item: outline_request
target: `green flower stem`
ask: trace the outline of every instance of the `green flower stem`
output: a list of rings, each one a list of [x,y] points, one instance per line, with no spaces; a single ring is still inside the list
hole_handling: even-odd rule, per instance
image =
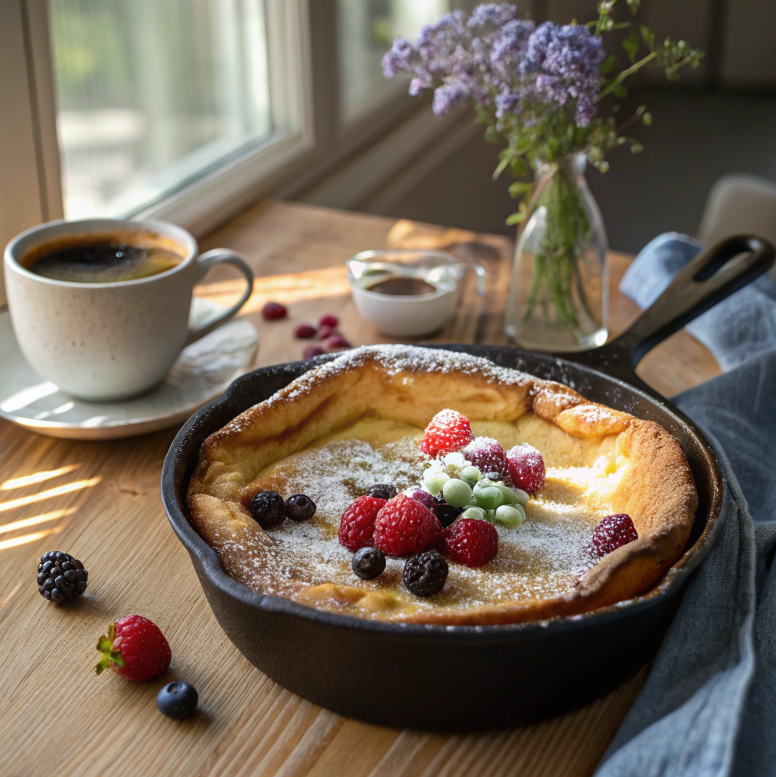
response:
[[[657,52],[652,52],[628,68],[624,70],[606,86],[599,93],[596,100],[598,102],[614,90],[620,84],[631,75],[657,57]]]
[[[542,308],[545,325],[561,330],[574,330],[580,325],[576,306],[580,301],[585,304],[584,294],[580,293],[583,287],[578,266],[578,258],[584,251],[590,235],[590,224],[582,206],[583,194],[574,180],[574,175],[561,164],[556,167],[537,194],[534,210],[545,208],[545,227],[538,251],[534,257],[534,274],[525,319],[529,319],[538,305]],[[575,302],[575,295],[580,300]]]

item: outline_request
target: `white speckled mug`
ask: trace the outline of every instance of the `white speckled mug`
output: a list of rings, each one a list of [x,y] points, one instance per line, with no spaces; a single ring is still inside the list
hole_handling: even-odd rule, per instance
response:
[[[182,349],[235,316],[251,294],[254,274],[242,258],[227,249],[215,249],[200,256],[197,241],[185,230],[168,222],[103,219],[50,222],[21,233],[6,246],[4,258],[5,280],[12,325],[23,355],[40,376],[76,398],[92,401],[118,400],[143,394],[163,381]],[[47,278],[27,270],[21,261],[34,248],[65,237],[106,237],[118,233],[150,233],[175,246],[182,260],[172,268],[148,277],[107,283],[84,283]],[[214,264],[228,263],[242,271],[248,284],[239,302],[199,327],[189,329],[188,321],[194,286]]]

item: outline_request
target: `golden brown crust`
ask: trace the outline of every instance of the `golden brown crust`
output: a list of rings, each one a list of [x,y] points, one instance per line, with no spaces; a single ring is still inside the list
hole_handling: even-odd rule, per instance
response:
[[[265,402],[250,408],[205,441],[187,494],[191,520],[196,529],[217,552],[228,574],[247,583],[246,569],[263,563],[277,549],[269,536],[253,521],[246,507],[251,484],[264,466],[303,449],[315,440],[371,415],[412,424],[422,429],[442,407],[453,407],[473,421],[513,422],[530,411],[576,438],[615,437],[614,456],[625,473],[612,495],[613,511],[631,515],[640,538],[604,557],[584,575],[572,592],[545,599],[533,599],[464,608],[429,608],[408,613],[393,609],[396,603],[389,593],[333,583],[312,586],[295,579],[292,569],[275,590],[312,606],[360,616],[439,624],[484,624],[513,623],[585,612],[646,593],[681,555],[691,532],[698,498],[691,472],[679,444],[660,426],[588,401],[569,387],[498,367],[483,359],[427,349],[384,346],[358,349],[299,378]]]

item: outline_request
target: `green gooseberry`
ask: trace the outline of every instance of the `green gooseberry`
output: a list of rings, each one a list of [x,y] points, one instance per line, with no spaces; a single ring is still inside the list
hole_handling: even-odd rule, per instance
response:
[[[529,494],[523,490],[515,487],[514,492],[516,496],[517,503],[524,507],[528,502],[530,498]]]
[[[492,481],[487,478],[483,478],[477,482],[474,487],[475,492],[481,489],[491,487],[495,485],[493,481]]]
[[[461,516],[462,518],[471,519],[477,519],[482,520],[487,518],[485,511],[478,507],[474,506],[471,506],[462,512]]]
[[[497,485],[496,488],[501,492],[504,497],[503,504],[507,505],[512,504],[518,502],[518,497],[516,493],[510,488],[506,486],[502,485]]]
[[[518,503],[513,505],[502,505],[496,509],[495,517],[495,521],[510,529],[518,528],[526,520],[525,512]]]
[[[443,484],[442,491],[442,495],[447,503],[455,507],[467,507],[471,504],[472,490],[470,486],[462,480],[458,479],[449,479]]]
[[[494,509],[504,504],[505,498],[501,491],[497,487],[493,486],[475,491],[475,497],[478,506],[488,510]]]
[[[482,478],[482,474],[478,468],[474,466],[468,466],[463,468],[459,474],[460,479],[467,483],[470,487],[474,487]]]
[[[440,472],[434,472],[427,476],[429,477],[424,476],[424,483],[431,494],[436,496],[450,478],[446,473]]]

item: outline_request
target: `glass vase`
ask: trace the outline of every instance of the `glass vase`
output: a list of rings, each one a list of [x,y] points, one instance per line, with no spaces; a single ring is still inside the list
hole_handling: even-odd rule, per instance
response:
[[[581,350],[603,344],[607,337],[608,279],[606,233],[598,207],[587,185],[584,174],[586,160],[584,154],[574,154],[553,162],[539,164],[532,198],[518,235],[505,328],[509,337],[522,347],[535,350],[564,351]]]

